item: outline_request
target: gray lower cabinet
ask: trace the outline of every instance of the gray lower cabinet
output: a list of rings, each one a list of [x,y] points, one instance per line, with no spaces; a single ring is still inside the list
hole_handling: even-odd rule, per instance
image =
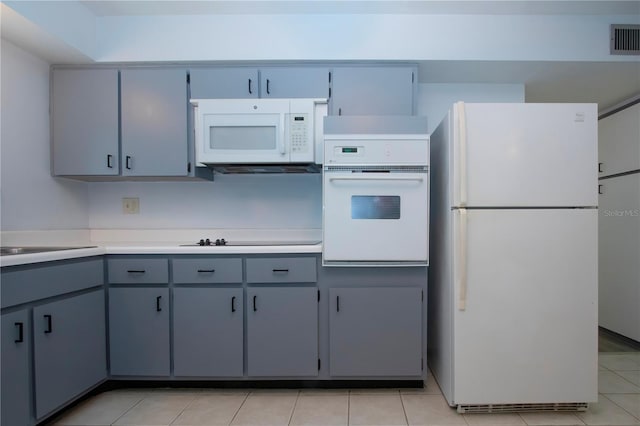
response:
[[[112,376],[170,376],[169,302],[169,288],[109,288],[109,332],[110,354],[110,371]]]
[[[243,329],[244,301],[242,288],[174,288],[173,293],[173,334],[174,376],[240,377],[243,375]]]
[[[329,288],[329,316],[330,354],[329,367],[331,376],[420,376],[422,372],[422,296],[420,288],[383,288]]]
[[[380,66],[378,67],[334,67],[332,74],[332,97],[330,105],[332,115],[412,115],[414,111],[414,95],[417,86],[416,73],[416,68],[412,66]]]
[[[1,400],[0,425],[27,425],[31,423],[30,416],[30,389],[29,385],[30,379],[30,329],[29,312],[26,308],[19,311],[1,315],[1,333],[0,337],[1,347],[1,368],[0,372],[1,382]]]
[[[38,306],[33,309],[35,398],[36,418],[41,418],[106,378],[106,343],[104,290],[101,289]]]
[[[292,377],[297,376],[318,376],[318,304],[316,287],[301,287],[286,286],[282,287],[247,287],[247,344],[248,376]]]

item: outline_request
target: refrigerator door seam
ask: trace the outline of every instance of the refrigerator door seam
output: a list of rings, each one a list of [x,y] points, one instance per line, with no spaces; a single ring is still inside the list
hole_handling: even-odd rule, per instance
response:
[[[460,172],[459,176],[460,180],[460,185],[459,189],[460,193],[460,201],[459,205],[462,207],[466,207],[467,197],[467,190],[466,186],[467,174],[467,168],[466,159],[467,155],[466,151],[467,147],[466,120],[465,107],[464,102],[457,102],[456,107],[458,114],[459,151],[459,168]]]

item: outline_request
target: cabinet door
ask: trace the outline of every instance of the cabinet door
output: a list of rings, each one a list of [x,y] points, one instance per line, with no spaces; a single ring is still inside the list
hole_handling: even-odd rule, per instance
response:
[[[52,135],[53,175],[119,175],[118,120],[118,71],[114,69],[95,69],[89,70],[55,69],[52,76]]]
[[[221,67],[217,68],[195,68],[190,71],[190,98],[195,99],[238,98],[257,98],[259,93],[258,82],[258,70],[254,68],[230,68]]]
[[[599,265],[598,269],[599,279],[599,294],[598,298],[599,314],[599,325],[605,328],[640,342],[640,264],[637,257],[640,249],[640,173],[628,175],[600,180],[599,213],[598,227],[599,231]]]
[[[318,328],[317,289],[313,287],[289,287],[275,288],[247,288],[247,352],[249,376],[317,376],[318,344]]]
[[[112,376],[168,376],[170,372],[169,319],[169,292],[167,288],[110,288],[109,293],[109,331],[110,353],[110,368]]]
[[[243,290],[239,288],[178,288],[173,290],[174,376],[183,376],[238,377],[243,375],[243,343],[244,339],[243,328]]]
[[[320,68],[288,67],[284,68],[280,67],[275,67],[271,68],[264,68],[260,70],[261,80],[261,97],[266,98],[328,98],[329,94],[329,72],[328,68]]]
[[[640,170],[640,103],[632,106],[600,120],[598,124],[599,172],[600,176],[605,176],[637,170]]]
[[[332,77],[331,115],[413,115],[413,103],[415,82],[414,67],[341,67],[333,70]]]
[[[123,176],[186,176],[188,172],[187,117],[187,93],[186,70],[180,69],[126,69],[121,71],[121,117],[122,145],[121,160]]]
[[[106,342],[104,296],[103,290],[97,290],[92,292],[36,307],[33,312],[36,417],[40,419],[74,397],[106,378]]]
[[[421,288],[388,288],[333,288],[329,290],[330,300],[330,376],[419,376],[422,372],[422,313]]]
[[[30,330],[29,313],[26,309],[1,316],[1,366],[0,375],[2,396],[1,400],[0,425],[26,425],[31,424],[30,415],[30,388],[29,384],[31,379],[30,372]]]

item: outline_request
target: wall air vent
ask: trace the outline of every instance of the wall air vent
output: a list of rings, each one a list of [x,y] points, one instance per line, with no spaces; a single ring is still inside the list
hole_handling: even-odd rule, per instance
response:
[[[610,41],[610,54],[615,55],[640,55],[640,25],[633,25],[611,24]]]

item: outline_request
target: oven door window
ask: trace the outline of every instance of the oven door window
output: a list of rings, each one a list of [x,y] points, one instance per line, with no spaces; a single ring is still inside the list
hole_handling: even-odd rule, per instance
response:
[[[400,219],[401,214],[400,205],[400,196],[388,196],[366,195],[353,195],[351,198],[351,219]]]

